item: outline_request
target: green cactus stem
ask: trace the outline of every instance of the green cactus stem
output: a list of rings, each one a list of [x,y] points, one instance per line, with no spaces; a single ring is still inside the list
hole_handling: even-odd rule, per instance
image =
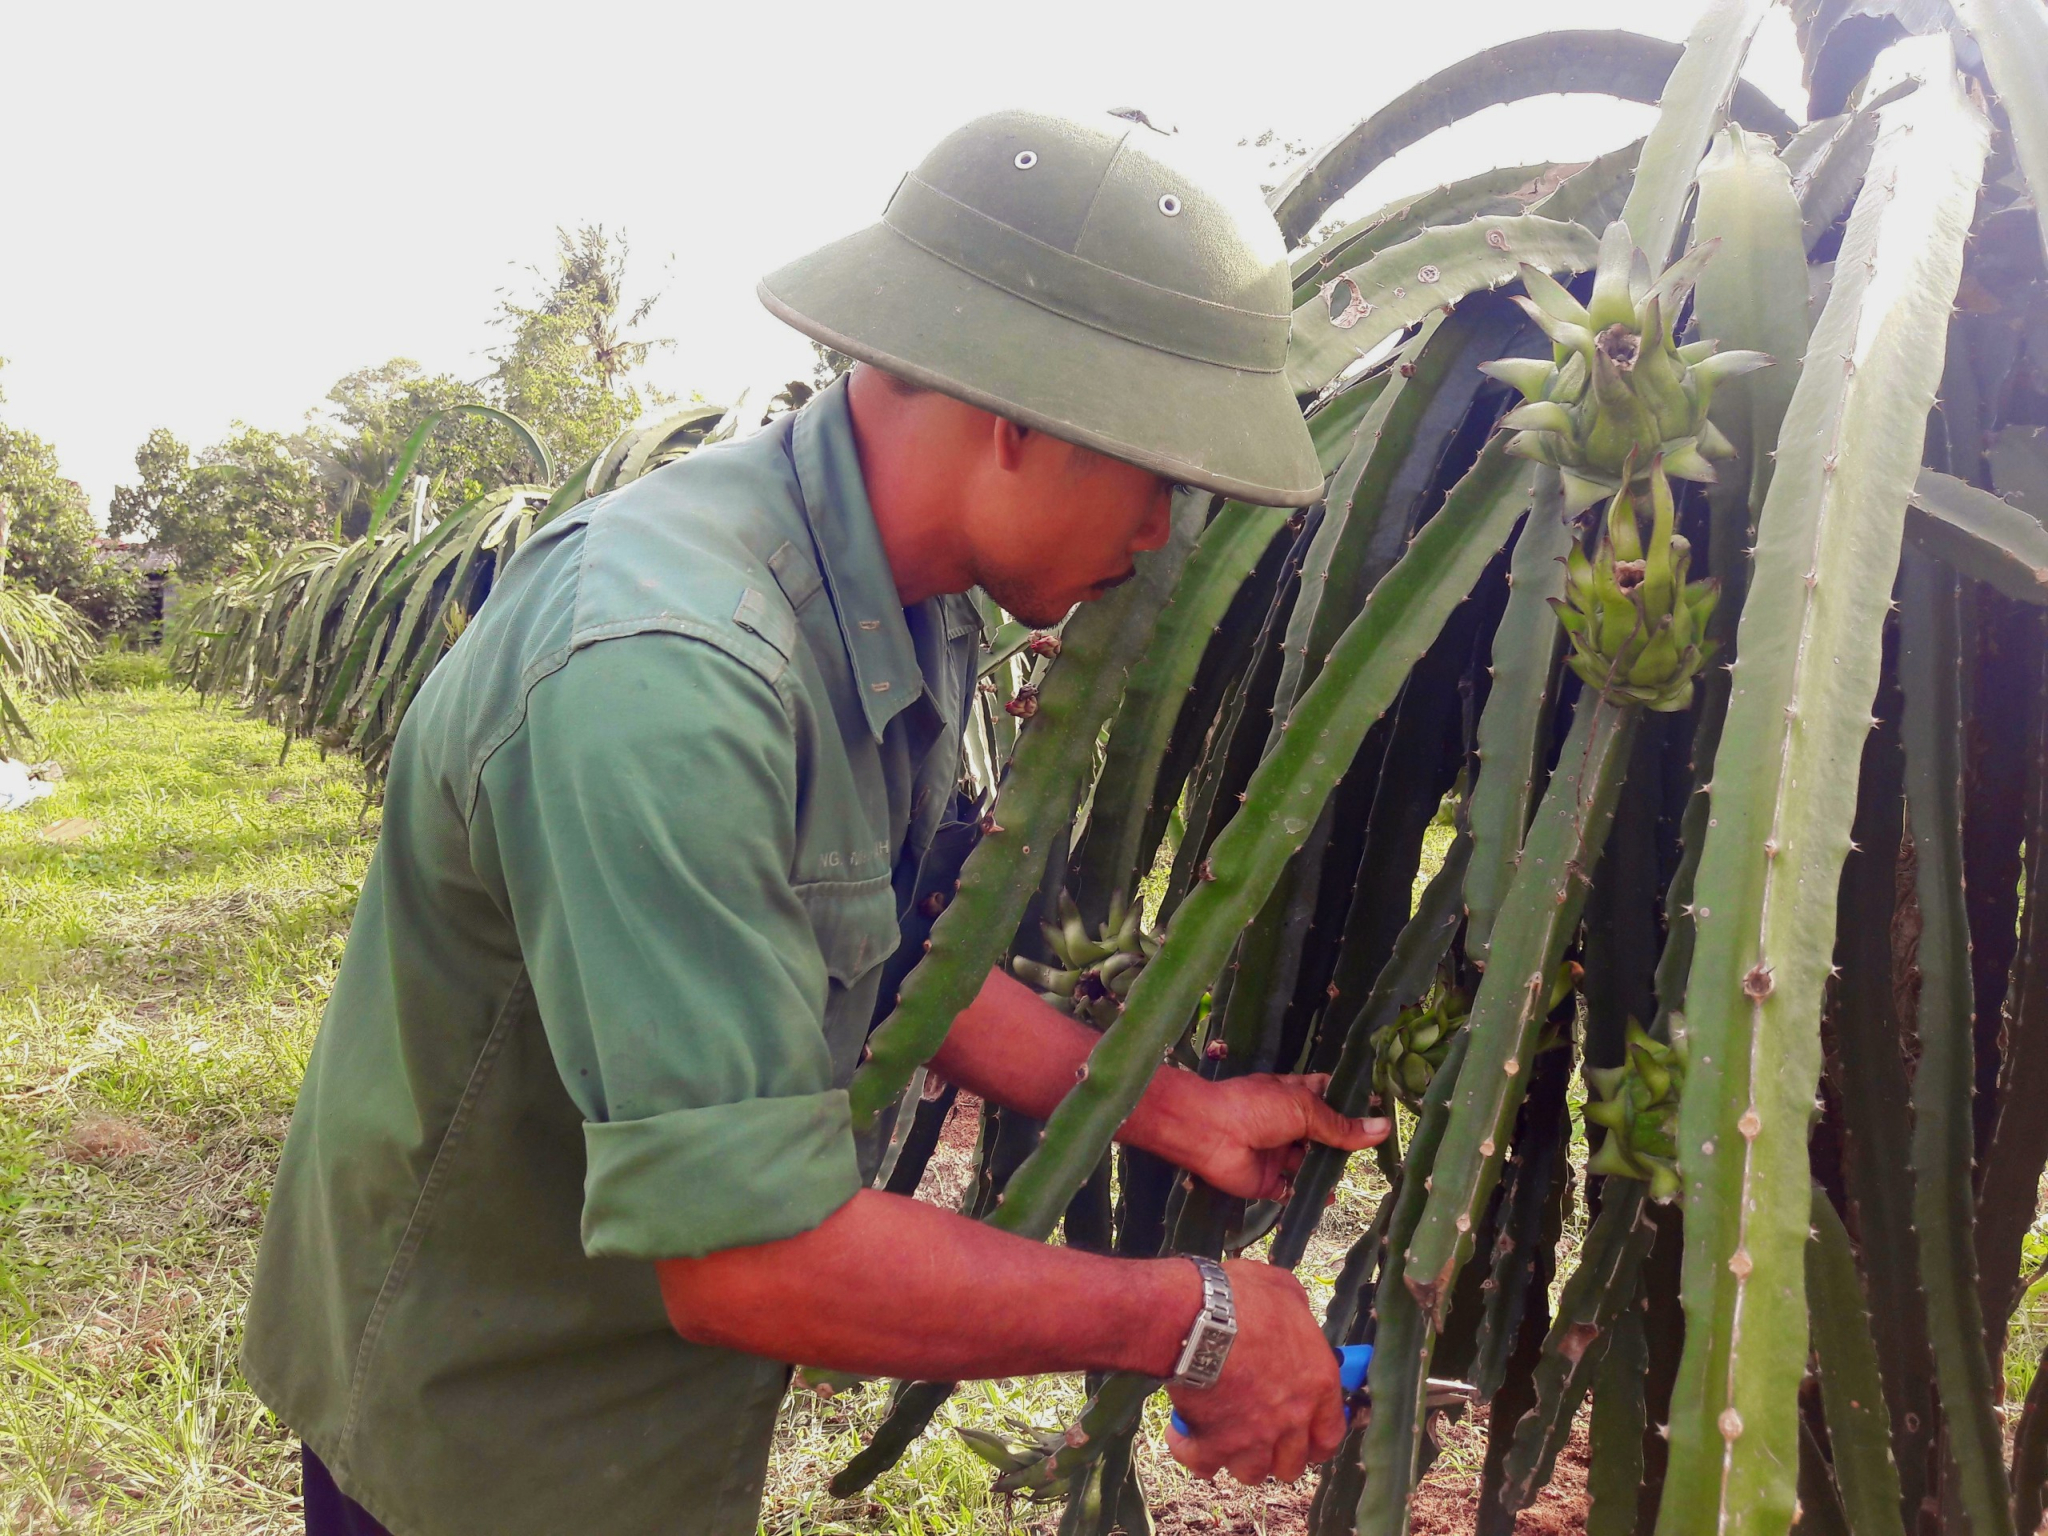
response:
[[[1433,749],[1391,755],[1390,738],[1408,732],[1434,740],[1433,714],[1456,708],[1451,674],[1463,672],[1468,648],[1456,638],[1476,617],[1468,608],[1439,637],[1422,669],[1411,676],[1400,712],[1369,734],[1339,794],[1330,801],[1238,946],[1217,998],[1234,1024],[1248,1009],[1260,1019],[1254,1043],[1262,1063],[1296,1060],[1314,1005],[1330,985],[1362,992],[1406,913],[1376,899],[1351,900],[1349,871],[1406,855],[1386,846],[1400,841],[1402,795],[1419,775],[1435,779]],[[1325,515],[1302,571],[1301,588],[1284,637],[1267,743],[1276,744],[1295,703],[1366,596],[1401,556],[1452,440],[1485,382],[1473,365],[1527,331],[1508,305],[1493,302],[1447,318],[1432,314],[1397,357],[1392,380],[1359,425],[1351,452],[1332,478]],[[1363,865],[1354,842],[1340,826],[1354,838],[1362,827],[1369,848]],[[1441,796],[1440,784],[1425,791],[1431,810]],[[1409,832],[1419,857],[1420,824]]]
[[[2024,1401],[2015,1438],[2012,1475],[2016,1530],[2038,1532],[2044,1516],[2048,1516],[2048,1354],[2043,1355]]]
[[[1643,1437],[1647,1419],[1645,1381],[1650,1364],[1641,1305],[1624,1306],[1610,1329],[1595,1372],[1588,1437],[1587,1512],[1584,1536],[1634,1536],[1638,1512],[1638,1492],[1645,1470]]]
[[[1673,1399],[1670,1460],[1658,1536],[1781,1536],[1792,1516],[1798,1444],[1796,1393],[1807,1350],[1804,1297],[1783,1278],[1800,1270],[1810,1217],[1808,1127],[1818,1075],[1820,998],[1832,950],[1837,888],[1854,808],[1855,772],[1877,684],[1881,633],[1898,556],[1906,499],[1915,478],[1987,140],[1983,118],[1944,77],[1889,106],[1867,186],[1850,220],[1832,289],[1782,428],[1758,545],[1694,898],[1696,946],[1685,995],[1690,1060],[1679,1134],[1685,1202],[1685,1351]]]
[[[1816,1185],[1812,1192],[1813,1237],[1806,1250],[1806,1288],[1834,1473],[1850,1529],[1860,1536],[1907,1536],[1901,1517],[1901,1486],[1891,1447],[1889,1417],[1872,1330],[1848,1234],[1825,1191]]]
[[[1161,763],[1202,658],[1237,592],[1287,521],[1286,514],[1233,502],[1224,505],[1204,528],[1145,645],[1132,660],[1080,847],[1074,858],[1076,902],[1089,919],[1100,922],[1116,902],[1135,902],[1137,881],[1149,866],[1152,849],[1145,845]]]
[[[1042,1453],[1021,1465],[1004,1471],[994,1484],[995,1493],[1025,1492],[1035,1497],[1053,1496],[1070,1486],[1076,1473],[1101,1457],[1111,1438],[1122,1434],[1134,1424],[1146,1400],[1163,1385],[1159,1380],[1122,1372],[1111,1376],[1088,1402],[1072,1427],[1044,1435]]]
[[[1398,374],[1393,368],[1371,371],[1321,399],[1310,408],[1306,418],[1322,471],[1326,478],[1338,468],[1354,444],[1357,425]]]
[[[1398,1190],[1400,1164],[1398,1158],[1393,1160],[1395,1172],[1389,1188],[1376,1207],[1374,1216],[1347,1251],[1333,1285],[1333,1293],[1323,1321],[1324,1335],[1333,1347],[1354,1341],[1354,1326],[1358,1320],[1358,1308],[1365,1298],[1391,1223]]]
[[[1853,113],[1844,113],[1807,126],[1787,145],[1782,157],[1797,195],[1803,248],[1811,250],[1842,218],[1863,181],[1877,134],[1878,112],[1868,105]]]
[[[1479,966],[1486,964],[1494,921],[1512,878],[1530,815],[1538,795],[1555,703],[1557,649],[1564,641],[1550,602],[1564,595],[1565,559],[1574,546],[1571,528],[1563,513],[1562,486],[1557,469],[1546,465],[1537,471],[1532,509],[1516,541],[1510,565],[1508,604],[1493,638],[1490,667],[1491,684],[1478,726],[1479,776],[1471,794],[1472,860],[1465,884],[1466,954]]]
[[[1709,566],[1722,582],[1721,599],[1707,627],[1724,663],[1733,660],[1736,625],[1746,591],[1753,530],[1771,482],[1780,427],[1803,365],[1811,330],[1804,242],[1793,184],[1769,139],[1732,128],[1718,136],[1700,168],[1695,238],[1720,240],[1719,253],[1700,273],[1694,291],[1694,325],[1731,348],[1752,350],[1781,359],[1775,367],[1722,381],[1715,391],[1715,419],[1736,451],[1710,490]],[[1725,714],[1729,674],[1719,667],[1708,672],[1708,696],[1694,755],[1701,779],[1709,776],[1703,734]]]
[[[1545,271],[1584,271],[1593,264],[1597,245],[1583,226],[1534,215],[1480,217],[1461,224],[1429,229],[1323,284],[1317,295],[1295,311],[1287,359],[1287,380],[1297,394],[1314,394],[1387,339],[1478,289],[1495,287],[1515,277],[1526,264]]]
[[[1705,146],[1728,119],[1732,102],[1748,127],[1780,134],[1787,130],[1740,106],[1747,87],[1739,75],[1747,50],[1767,8],[1767,0],[1711,0],[1689,33],[1684,51],[1660,94],[1658,118],[1641,151],[1636,178],[1621,216],[1654,266],[1663,264],[1676,247],[1689,194]]]
[[[1652,1199],[1668,1202],[1680,1193],[1675,1139],[1686,1065],[1681,1029],[1674,1015],[1672,1045],[1655,1040],[1630,1019],[1625,1066],[1588,1069],[1585,1075],[1599,1097],[1585,1106],[1586,1123],[1601,1126],[1606,1132],[1587,1164],[1587,1172],[1648,1182]]]
[[[1978,1161],[1977,1249],[1989,1351],[1995,1359],[2003,1355],[2007,1329],[2024,1292],[2023,1244],[2035,1217],[2040,1171],[2048,1156],[2048,1119],[2037,1112],[2048,1096],[2048,664],[2048,645],[2040,642],[2046,623],[2034,628],[2033,676],[2022,741],[2026,766],[2020,829],[2025,848],[2016,951],[2002,1017],[2005,1033],[1998,1083],[1999,1115],[1986,1152]]]
[[[1131,991],[1123,1014],[1092,1053],[1086,1075],[1058,1106],[1036,1153],[1014,1177],[994,1224],[1043,1238],[1133,1108],[1170,1045],[1178,1039],[1242,929],[1262,905],[1373,721],[1389,706],[1402,681],[1509,533],[1526,506],[1527,475],[1491,443],[1369,598],[1289,717],[1288,729],[1254,774],[1237,815],[1212,844],[1195,888],[1174,915],[1165,946]]]
[[[1387,383],[1355,429],[1349,450],[1330,478],[1324,517],[1302,566],[1300,589],[1287,625],[1274,704],[1275,734],[1362,602],[1403,553],[1436,462],[1483,381],[1473,376],[1465,354],[1483,337],[1498,330],[1482,316],[1444,316],[1432,312],[1392,360]]]
[[[1466,58],[1408,89],[1299,167],[1271,197],[1276,219],[1289,243],[1302,241],[1337,201],[1377,165],[1435,130],[1496,104],[1554,92],[1593,91],[1651,104],[1670,99],[1683,81],[1680,98],[1688,103],[1712,89],[1708,112],[1732,98],[1733,115],[1754,129],[1788,135],[1795,125],[1764,94],[1746,81],[1718,76],[1702,69],[1676,73],[1682,56],[1677,45],[1625,32],[1552,32],[1503,43]],[[1673,155],[1672,175],[1688,176],[1707,131],[1701,128],[1690,160]],[[1717,52],[1715,35],[1704,28],[1707,49]],[[1726,20],[1720,7],[1709,15]]]
[[[1516,1110],[1522,1101],[1548,1009],[1552,976],[1582,908],[1588,884],[1607,835],[1639,712],[1588,691],[1579,702],[1570,734],[1526,840],[1519,868],[1494,933],[1492,958],[1476,996],[1467,1033],[1473,1042],[1453,1105],[1451,1124],[1434,1166],[1432,1194],[1405,1258],[1405,1281],[1425,1310],[1440,1317],[1456,1272],[1471,1252],[1474,1230],[1497,1178]]]
[[[2043,248],[2048,251],[2048,182],[2048,98],[2044,98],[2042,82],[2048,79],[2048,18],[2039,6],[2001,4],[1994,0],[1956,0],[1956,11],[1982,53],[1984,65],[2008,120],[2013,153],[2034,193],[2033,200]]]
[[[898,1382],[885,1418],[867,1444],[831,1478],[827,1489],[833,1498],[846,1498],[858,1493],[899,1461],[953,1391],[955,1383]]]
[[[1853,1536],[1826,1451],[1820,1444],[1814,1423],[1810,1417],[1802,1415],[1798,1432],[1797,1473],[1798,1507],[1797,1524],[1804,1536]]]
[[[1499,1233],[1490,1256],[1490,1273],[1482,1286],[1484,1301],[1468,1376],[1482,1400],[1493,1404],[1492,1419],[1502,1428],[1499,1450],[1504,1454],[1513,1417],[1501,1411],[1517,1392],[1508,1389],[1511,1378],[1532,1372],[1549,1319],[1548,1300],[1571,1178],[1568,1156],[1572,1128],[1566,1101],[1572,1071],[1568,1052],[1541,1062],[1517,1122],[1513,1148],[1503,1176],[1497,1219]],[[1489,1461],[1498,1477],[1500,1461],[1489,1440]]]
[[[1972,1176],[1972,988],[1962,866],[1962,726],[1960,605],[1955,575],[1926,556],[1909,551],[1902,569],[1900,671],[1905,701],[1907,823],[1916,859],[1916,889],[1921,927],[1918,949],[1920,1058],[1913,1081],[1914,1212],[1928,1329],[1945,1418],[1947,1450],[1957,1475],[1955,1493],[1975,1536],[2013,1536],[1992,1365],[1986,1354],[1977,1283]]]
[[[1910,1094],[1898,1000],[1893,984],[1891,931],[1898,912],[1898,859],[1903,833],[1903,752],[1900,737],[1901,704],[1894,675],[1886,678],[1874,706],[1881,719],[1865,746],[1851,847],[1840,883],[1835,960],[1842,973],[1834,987],[1829,1077],[1841,1107],[1844,1183],[1856,1220],[1893,1435],[1893,1452],[1909,1521],[1922,1504],[1938,1425],[1912,1211],[1913,1185],[1909,1145],[1897,1128],[1911,1123]]]
[[[1084,606],[1066,626],[1061,653],[1040,693],[1030,727],[1021,734],[1002,788],[984,824],[982,841],[966,861],[956,895],[933,927],[929,951],[907,978],[894,1010],[870,1037],[868,1055],[848,1088],[856,1132],[866,1132],[880,1111],[897,1100],[916,1069],[937,1051],[956,1017],[977,995],[990,968],[999,963],[1061,830],[1074,811],[1084,773],[1091,769],[1102,724],[1118,703],[1130,659],[1141,653],[1194,542],[1197,508],[1189,501],[1167,546],[1139,559],[1139,576],[1103,600]]]
[[[2048,531],[2041,519],[2006,500],[1937,470],[1923,469],[1914,487],[1907,531],[1912,541],[1963,573],[2014,599],[2036,605],[2048,605]]]
[[[1407,1536],[1410,1495],[1418,1477],[1426,1412],[1426,1385],[1437,1329],[1427,1310],[1417,1305],[1403,1279],[1403,1254],[1427,1199],[1432,1167],[1450,1117],[1448,1103],[1464,1065],[1471,1036],[1461,1032],[1432,1085],[1403,1164],[1388,1231],[1385,1259],[1373,1302],[1376,1326],[1368,1383],[1374,1407],[1359,1449],[1365,1480],[1356,1513],[1356,1536]]]
[[[1558,171],[1554,164],[1494,168],[1456,183],[1440,186],[1417,197],[1405,197],[1348,223],[1293,258],[1291,269],[1296,307],[1315,297],[1323,281],[1431,228],[1452,226],[1480,216],[1512,215],[1523,211],[1523,200],[1513,195]]]
[[[1644,139],[1639,139],[1597,157],[1567,178],[1530,210],[1548,217],[1572,220],[1591,230],[1602,229],[1619,216],[1632,187]]]
[[[1321,511],[1313,508],[1301,521],[1282,558],[1268,599],[1250,636],[1250,650],[1224,693],[1197,766],[1184,792],[1185,826],[1159,909],[1159,920],[1167,923],[1191,890],[1201,882],[1201,868],[1214,841],[1239,806],[1251,776],[1259,764],[1269,730],[1264,716],[1272,703],[1283,664],[1280,647],[1294,601],[1298,598],[1300,573],[1319,527]]]
[[[1525,1509],[1551,1477],[1557,1456],[1569,1438],[1574,1417],[1589,1390],[1617,1319],[1636,1302],[1643,1264],[1657,1233],[1646,1207],[1647,1188],[1635,1182],[1610,1189],[1581,1246],[1579,1264],[1565,1285],[1535,1373],[1536,1405],[1516,1426],[1500,1500],[1508,1510]]]

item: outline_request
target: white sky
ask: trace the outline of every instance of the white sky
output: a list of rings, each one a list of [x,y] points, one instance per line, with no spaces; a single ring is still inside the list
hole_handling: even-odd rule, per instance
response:
[[[1081,114],[1128,105],[1220,145],[1269,129],[1318,145],[1433,70],[1481,47],[1550,26],[1621,27],[1681,39],[1702,0],[1439,0],[1330,6],[1035,0],[1002,6],[910,0],[706,6],[607,0],[544,7],[526,0],[76,4],[0,0],[0,137],[7,169],[0,191],[0,418],[49,438],[100,514],[147,430],[165,424],[198,448],[241,421],[289,431],[343,373],[401,355],[466,378],[485,374],[496,293],[551,257],[554,226],[595,220],[630,234],[636,282],[668,290],[649,328],[678,342],[650,365],[656,383],[722,400],[752,380],[756,399],[807,367],[807,346],[760,310],[752,290],[760,271],[875,218],[901,173],[951,127],[983,111],[1022,102]],[[1590,156],[1645,131],[1649,110],[1587,98],[1551,98],[1493,111],[1430,138],[1379,170],[1353,201],[1370,205],[1494,164]],[[1774,7],[1745,73],[1797,117],[1804,117],[1789,18]]]

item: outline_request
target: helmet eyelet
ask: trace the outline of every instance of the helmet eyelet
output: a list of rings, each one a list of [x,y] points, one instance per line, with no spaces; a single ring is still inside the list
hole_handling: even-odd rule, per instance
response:
[[[1182,210],[1181,200],[1174,194],[1168,193],[1161,196],[1158,203],[1159,211],[1167,217],[1174,217],[1179,215]]]
[[[1015,157],[1013,163],[1018,170],[1028,170],[1034,167],[1039,159],[1036,152],[1028,149],[1019,152]]]

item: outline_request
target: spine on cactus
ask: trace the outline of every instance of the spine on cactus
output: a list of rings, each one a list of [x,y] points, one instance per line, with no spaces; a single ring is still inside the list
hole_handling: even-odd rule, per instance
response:
[[[1986,144],[1985,124],[1951,77],[1941,77],[1888,107],[1867,187],[1850,219],[1832,289],[1779,438],[1778,461],[1760,522],[1753,588],[1744,606],[1733,691],[1711,790],[1711,817],[1694,896],[1696,948],[1686,993],[1690,1064],[1678,1139],[1685,1203],[1685,1351],[1672,1406],[1671,1459],[1659,1519],[1659,1536],[1780,1536],[1791,1517],[1798,1446],[1796,1389],[1805,1356],[1805,1299],[1776,1280],[1801,1265],[1809,1219],[1807,1130],[1818,1073],[1818,1010],[1832,943],[1836,889],[1854,807],[1854,774],[1876,687],[1881,629],[1897,560],[1905,503],[1915,475]]]

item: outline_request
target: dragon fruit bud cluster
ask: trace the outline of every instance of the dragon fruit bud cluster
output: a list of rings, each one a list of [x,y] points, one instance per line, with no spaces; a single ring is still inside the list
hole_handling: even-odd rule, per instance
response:
[[[1771,364],[1774,359],[1755,351],[1719,352],[1713,340],[1678,346],[1673,328],[1685,299],[1719,242],[1706,240],[1656,277],[1623,223],[1615,221],[1602,239],[1590,303],[1583,304],[1549,274],[1523,263],[1521,275],[1526,295],[1516,301],[1553,342],[1553,359],[1503,359],[1482,365],[1483,370],[1520,391],[1525,402],[1502,421],[1514,433],[1508,451],[1559,468],[1570,516],[1617,492],[1660,455],[1667,475],[1707,483],[1716,479],[1711,460],[1732,456],[1735,448],[1708,417],[1716,383]]]
[[[1370,1036],[1375,1052],[1373,1079],[1375,1092],[1384,1106],[1397,1100],[1417,1110],[1457,1033],[1466,1025],[1472,997],[1447,977],[1441,977],[1427,995]]]
[[[1689,580],[1690,544],[1674,530],[1676,506],[1664,466],[1653,458],[1644,487],[1613,494],[1592,556],[1576,543],[1565,561],[1567,574],[1564,597],[1550,599],[1571,641],[1568,663],[1587,685],[1617,704],[1641,705],[1657,711],[1685,710],[1692,702],[1695,677],[1717,648],[1704,634],[1720,593],[1717,579]],[[1647,498],[1651,513],[1649,539],[1643,541],[1636,509],[1637,498]]]
[[[1631,1019],[1628,1027],[1626,1064],[1610,1068],[1589,1068],[1585,1074],[1598,1098],[1585,1106],[1586,1122],[1605,1128],[1606,1134],[1587,1164],[1588,1172],[1646,1181],[1653,1199],[1668,1202],[1680,1192],[1676,1136],[1688,1061],[1682,1043],[1667,1045],[1652,1038]]]
[[[1161,941],[1144,930],[1141,907],[1127,905],[1120,894],[1113,898],[1107,920],[1095,937],[1089,935],[1080,910],[1064,889],[1058,900],[1059,923],[1041,923],[1041,935],[1058,965],[1045,964],[1020,956],[1011,961],[1013,973],[1038,990],[1043,1000],[1098,1029],[1107,1029],[1120,1014],[1124,998],[1149,960],[1158,953]]]
[[[1473,995],[1457,985],[1454,977],[1442,971],[1428,995],[1369,1037],[1374,1048],[1374,1091],[1383,1106],[1399,1101],[1417,1112],[1457,1034],[1466,1026]],[[1554,970],[1544,1004],[1545,1015],[1555,1011],[1576,986],[1583,971],[1577,963],[1565,960]],[[1539,1051],[1562,1043],[1562,1037],[1547,1033],[1539,1042]]]

